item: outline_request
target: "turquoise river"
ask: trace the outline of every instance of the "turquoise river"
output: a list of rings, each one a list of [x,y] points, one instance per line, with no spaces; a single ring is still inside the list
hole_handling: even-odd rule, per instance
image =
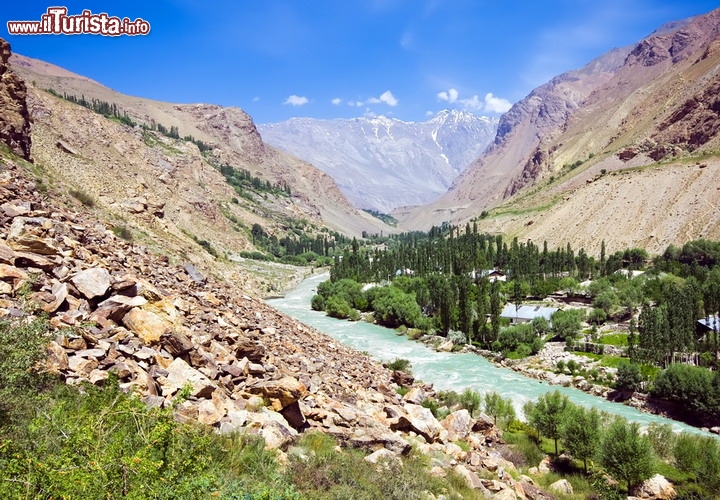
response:
[[[268,304],[296,319],[325,333],[340,342],[362,352],[366,352],[379,361],[390,361],[396,358],[411,360],[413,373],[416,378],[433,385],[436,390],[450,390],[461,391],[468,387],[480,392],[495,391],[512,400],[519,415],[524,402],[534,400],[544,393],[557,389],[568,395],[573,402],[622,416],[645,426],[651,422],[670,423],[676,431],[702,432],[700,430],[666,418],[642,412],[634,408],[585,393],[577,389],[555,386],[522,375],[510,369],[499,367],[478,355],[467,353],[439,353],[420,343],[396,334],[393,330],[364,322],[352,322],[331,318],[320,312],[311,310],[310,303],[318,284],[328,278],[327,274],[310,276],[295,289],[282,298],[266,300]]]

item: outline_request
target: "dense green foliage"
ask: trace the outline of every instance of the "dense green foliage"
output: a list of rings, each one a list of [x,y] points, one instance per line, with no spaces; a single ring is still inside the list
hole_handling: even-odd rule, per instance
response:
[[[524,411],[529,423],[535,427],[540,433],[554,440],[555,448],[555,454],[558,455],[558,440],[561,436],[562,426],[571,403],[567,396],[556,390],[556,391],[545,394],[539,398],[537,402],[529,402],[525,404]]]
[[[395,227],[399,221],[389,214],[383,213],[373,209],[363,209],[363,211],[382,221],[383,222],[388,225],[394,227]]]
[[[221,173],[225,178],[227,183],[231,185],[239,196],[249,196],[248,190],[257,193],[267,193],[275,195],[291,196],[290,187],[285,183],[272,183],[268,180],[264,181],[260,178],[251,174],[250,170],[242,169],[237,169],[229,165],[223,165],[219,167]]]
[[[617,374],[615,386],[621,390],[635,391],[638,390],[642,381],[642,375],[640,365],[633,363],[624,361],[617,367]]]
[[[653,383],[651,392],[654,396],[677,402],[687,410],[701,415],[706,414],[716,418],[720,417],[720,373],[709,371],[703,368],[681,364],[672,364],[665,370],[661,372]]]
[[[566,410],[564,417],[561,421],[560,435],[567,450],[571,455],[578,459],[583,461],[584,472],[588,472],[587,461],[594,456],[600,443],[601,437],[601,420],[599,411],[595,408],[587,409],[583,407],[575,405],[570,405]]]
[[[567,401],[558,390],[543,396],[535,402],[529,402],[524,408],[528,424],[516,421],[511,422],[504,435],[506,442],[514,444],[516,450],[525,457],[524,466],[537,465],[546,452],[552,453],[553,441],[541,439],[541,434],[550,437],[556,428],[558,437],[558,447],[555,451],[555,467],[564,470],[571,482],[578,482],[578,473],[591,483],[592,498],[625,498],[630,489],[657,473],[663,474],[674,483],[679,498],[717,498],[720,490],[720,441],[711,436],[685,433],[675,434],[669,424],[650,424],[644,433],[638,423],[631,423],[621,417],[613,417],[594,408],[586,408]],[[608,474],[623,483],[613,486],[603,477]],[[566,455],[574,459],[568,463]]]

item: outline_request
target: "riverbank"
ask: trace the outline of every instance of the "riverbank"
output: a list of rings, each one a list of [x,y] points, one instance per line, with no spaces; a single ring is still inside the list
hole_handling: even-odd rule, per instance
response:
[[[619,391],[608,385],[603,385],[597,381],[615,379],[617,368],[602,366],[600,360],[594,360],[565,350],[565,342],[547,342],[541,351],[536,355],[520,359],[503,358],[501,354],[492,351],[479,349],[471,345],[467,344],[459,348],[448,345],[447,339],[443,337],[425,335],[414,340],[431,346],[440,352],[463,353],[471,353],[482,357],[498,367],[510,369],[526,377],[545,382],[552,386],[571,387],[614,403],[620,403],[648,414],[655,415],[689,425],[701,431],[720,435],[720,426],[710,426],[689,414],[687,409],[672,402],[651,397],[646,393]],[[567,367],[571,361],[577,366],[572,373],[567,373],[567,368],[560,372],[558,366]]]

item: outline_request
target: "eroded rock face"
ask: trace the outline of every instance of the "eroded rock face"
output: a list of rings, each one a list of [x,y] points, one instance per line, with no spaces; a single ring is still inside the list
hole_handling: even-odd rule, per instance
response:
[[[30,117],[26,103],[27,91],[25,84],[9,67],[8,61],[11,55],[10,46],[5,40],[0,39],[0,142],[4,143],[17,155],[29,161],[31,156]]]

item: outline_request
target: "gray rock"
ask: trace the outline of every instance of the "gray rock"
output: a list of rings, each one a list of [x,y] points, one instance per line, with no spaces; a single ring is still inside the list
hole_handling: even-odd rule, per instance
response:
[[[76,274],[71,280],[73,284],[84,297],[88,299],[104,296],[107,291],[110,287],[110,274],[106,269],[97,267],[84,270]]]

